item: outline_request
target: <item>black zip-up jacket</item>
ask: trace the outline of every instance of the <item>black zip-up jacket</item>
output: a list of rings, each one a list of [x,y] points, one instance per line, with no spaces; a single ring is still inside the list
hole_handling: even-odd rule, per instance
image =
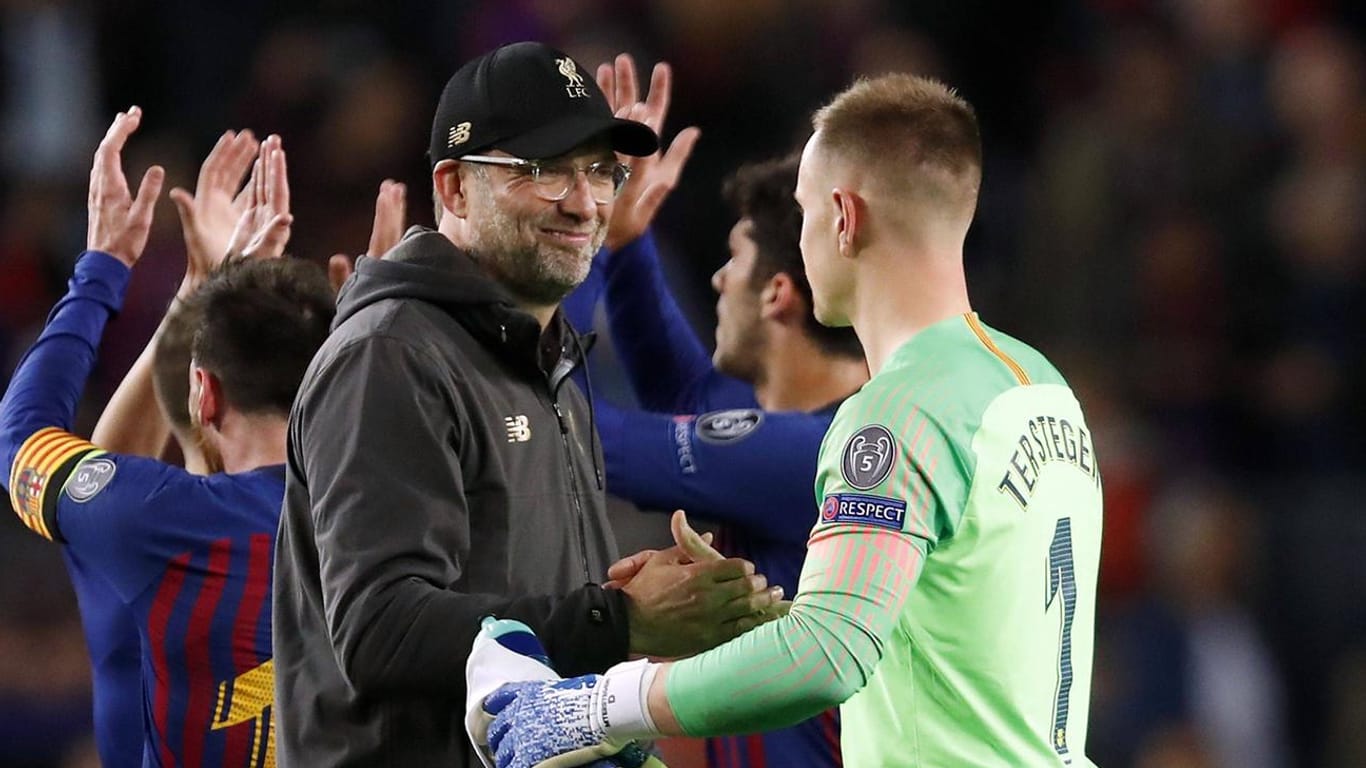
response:
[[[478,766],[463,729],[465,662],[483,615],[518,618],[537,630],[558,670],[567,676],[605,669],[627,657],[628,631],[624,597],[595,585],[618,555],[606,515],[600,455],[587,403],[568,375],[581,359],[582,345],[558,314],[544,335],[533,317],[514,308],[505,291],[443,235],[415,227],[385,260],[362,259],[342,293],[333,332],[310,365],[295,401],[289,424],[286,493],[275,557],[273,606],[276,722],[279,765],[289,767]]]

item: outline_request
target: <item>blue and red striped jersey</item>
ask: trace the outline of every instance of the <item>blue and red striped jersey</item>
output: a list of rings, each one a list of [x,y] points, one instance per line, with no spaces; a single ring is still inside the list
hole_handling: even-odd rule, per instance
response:
[[[69,431],[107,317],[119,307],[129,270],[105,253],[88,252],[79,259],[68,292],[50,314],[46,327],[22,361],[0,405],[0,457],[9,471],[4,475],[14,511],[31,530],[64,546],[69,559],[87,579],[99,578],[108,589],[99,599],[116,602],[130,616],[140,639],[142,764],[148,766],[273,767],[275,762],[271,717],[273,690],[270,589],[274,539],[284,490],[283,466],[270,466],[238,474],[201,477],[152,459],[106,453]],[[92,631],[91,615],[86,615],[87,633]]]
[[[66,431],[50,428],[35,433],[20,449],[15,465],[21,471],[43,466],[43,456],[80,451],[70,460],[64,487],[43,488],[28,504],[42,524],[34,529],[62,542],[92,570],[105,577],[120,601],[130,609],[141,640],[143,730],[149,753],[143,764],[213,768],[274,766],[270,716],[273,682],[271,660],[270,591],[274,536],[284,489],[284,466],[273,466],[239,474],[201,477],[152,459],[108,454]],[[44,474],[64,474],[60,463]]]
[[[137,768],[143,764],[143,749],[141,687],[141,644],[132,610],[122,602],[104,577],[85,563],[67,547],[62,547],[62,553],[76,598],[91,664],[93,721],[96,748],[102,768]]]

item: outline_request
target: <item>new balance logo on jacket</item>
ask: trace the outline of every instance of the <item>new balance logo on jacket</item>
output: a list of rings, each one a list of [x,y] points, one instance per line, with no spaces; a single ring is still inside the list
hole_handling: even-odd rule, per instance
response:
[[[527,415],[506,416],[504,420],[507,430],[507,442],[526,442],[530,440],[531,432],[529,425],[529,420]]]

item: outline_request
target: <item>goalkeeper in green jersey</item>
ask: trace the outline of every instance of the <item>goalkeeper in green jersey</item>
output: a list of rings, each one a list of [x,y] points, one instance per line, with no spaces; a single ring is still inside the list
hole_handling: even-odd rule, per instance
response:
[[[815,484],[815,511],[806,560],[789,614],[711,651],[676,663],[627,662],[600,676],[504,685],[482,703],[495,717],[485,736],[500,768],[536,765],[564,752],[605,754],[631,739],[666,734],[701,736],[766,730],[795,723],[835,704],[841,705],[847,766],[1090,766],[1085,753],[1102,514],[1101,486],[1091,434],[1076,398],[1056,369],[1038,351],[982,323],[969,305],[962,251],[982,180],[979,130],[971,107],[940,82],[906,75],[891,75],[854,84],[817,113],[800,165],[796,198],[804,213],[801,247],[819,321],[830,326],[852,325],[866,350],[872,379],[841,407],[822,446]],[[627,579],[637,563],[626,562],[613,575]]]

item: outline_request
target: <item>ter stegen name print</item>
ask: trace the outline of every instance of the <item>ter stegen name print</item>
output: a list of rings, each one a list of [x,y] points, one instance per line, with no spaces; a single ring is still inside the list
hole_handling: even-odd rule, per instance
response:
[[[1030,419],[1018,439],[1017,447],[1011,456],[1006,470],[997,488],[999,492],[1008,495],[1026,512],[1042,468],[1050,463],[1063,462],[1090,477],[1099,485],[1100,479],[1090,435],[1085,428],[1071,423],[1066,419],[1043,415]]]

